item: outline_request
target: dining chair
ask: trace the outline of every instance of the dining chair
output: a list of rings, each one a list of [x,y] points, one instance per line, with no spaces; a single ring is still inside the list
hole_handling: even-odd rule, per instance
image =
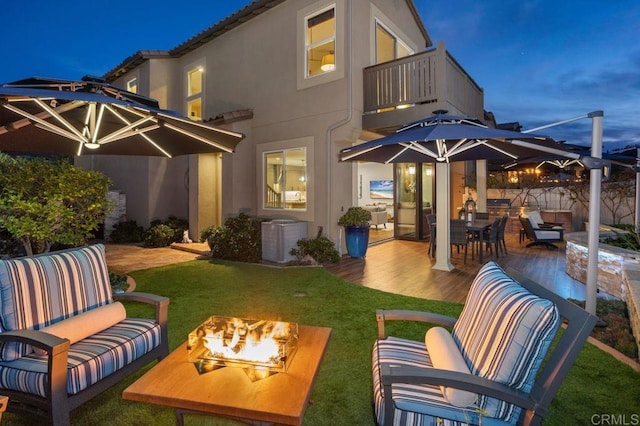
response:
[[[493,222],[487,233],[483,237],[485,244],[485,249],[488,249],[492,259],[493,259],[493,250],[495,247],[495,252],[496,258],[500,258],[499,247],[499,230],[502,219],[501,217],[496,217]],[[480,247],[481,251],[484,248]]]
[[[498,232],[498,248],[499,248],[505,253],[503,254],[508,254],[508,252],[506,246],[505,233],[506,225],[509,219],[508,215],[504,215],[501,219],[501,220]]]
[[[430,234],[429,235],[429,243],[427,251],[433,257],[435,256],[436,230],[436,218],[434,214],[427,214],[426,217],[427,225],[429,229]]]
[[[469,244],[474,242],[469,239],[467,231],[466,221],[458,219],[451,219],[450,230],[450,243],[452,247],[456,245],[457,253],[460,253],[460,247],[464,245],[464,262],[466,265],[467,253],[467,249]]]

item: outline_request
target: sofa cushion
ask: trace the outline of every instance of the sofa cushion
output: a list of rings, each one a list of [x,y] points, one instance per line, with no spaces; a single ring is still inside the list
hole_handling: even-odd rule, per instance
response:
[[[111,304],[106,305],[96,308],[43,328],[39,330],[59,337],[68,339],[72,345],[77,342],[118,323],[126,318],[126,311],[124,306],[119,301]],[[45,355],[46,351],[34,347],[34,352],[39,355]]]
[[[111,286],[106,265],[104,244],[96,245],[29,257],[6,260],[0,260],[0,323],[4,331],[31,329],[37,330],[86,311],[112,302]],[[31,346],[22,343],[10,342],[0,346],[0,360],[14,360],[31,351]]]
[[[532,210],[527,212],[526,215],[529,219],[531,224],[532,224],[533,229],[537,229],[539,228],[539,224],[543,224],[544,222],[543,218],[541,216],[540,212],[536,210]]]
[[[445,329],[441,327],[433,327],[426,332],[425,337],[425,345],[434,368],[469,374],[471,373],[467,365],[450,333]],[[458,407],[470,407],[477,401],[477,394],[472,392],[462,390],[451,387],[440,386],[441,391],[446,400],[451,404]]]
[[[472,284],[463,310],[452,331],[452,335],[472,373],[526,392],[530,391],[539,368],[560,323],[560,318],[556,306],[550,301],[532,294],[506,274],[495,262],[489,262],[481,267]],[[511,404],[484,396],[479,396],[478,405],[491,417],[496,417],[509,422],[515,422],[519,416],[521,409]]]
[[[479,424],[478,412],[476,408],[458,408],[451,405],[443,395],[439,386],[435,385],[420,385],[400,383],[394,383],[391,389],[395,412],[394,418],[403,424],[422,425],[436,425],[444,419],[451,419],[464,423]],[[374,406],[377,424],[384,424],[385,409],[384,402],[384,390],[382,385],[381,368],[383,363],[399,366],[409,366],[423,368],[434,368],[433,364],[424,343],[395,337],[388,337],[383,340],[377,340],[373,348],[372,361]],[[483,418],[483,425],[504,425],[504,422]],[[442,424],[452,424],[446,421]]]
[[[142,356],[160,344],[161,336],[161,329],[154,319],[129,318],[70,346],[67,365],[67,393],[76,394]],[[47,357],[32,353],[13,361],[0,361],[0,389],[9,389],[45,397],[45,389],[48,381],[47,372]]]

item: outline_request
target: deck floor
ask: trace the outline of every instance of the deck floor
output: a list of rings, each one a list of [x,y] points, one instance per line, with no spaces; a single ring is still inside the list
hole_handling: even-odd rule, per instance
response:
[[[329,271],[349,281],[388,292],[430,299],[463,303],[471,283],[480,267],[477,258],[472,262],[470,252],[464,265],[463,253],[452,252],[452,263],[455,268],[452,272],[439,271],[431,268],[436,261],[427,254],[428,243],[403,240],[392,240],[370,246],[365,259],[355,259],[344,256],[339,264],[326,266]],[[565,243],[558,243],[559,250],[550,250],[542,246],[526,248],[526,244],[518,242],[518,234],[506,234],[508,254],[496,260],[504,269],[512,269],[552,290],[563,297],[583,300],[587,297],[585,285],[569,277],[565,271]],[[484,261],[489,260],[489,255],[485,252]]]

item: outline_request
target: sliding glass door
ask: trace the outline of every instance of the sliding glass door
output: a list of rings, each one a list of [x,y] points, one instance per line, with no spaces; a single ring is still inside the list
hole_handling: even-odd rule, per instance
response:
[[[422,240],[429,238],[429,231],[426,220],[426,215],[434,212],[433,208],[434,202],[434,169],[432,163],[399,163],[394,165],[395,183],[395,190],[394,223],[395,237],[401,239]]]

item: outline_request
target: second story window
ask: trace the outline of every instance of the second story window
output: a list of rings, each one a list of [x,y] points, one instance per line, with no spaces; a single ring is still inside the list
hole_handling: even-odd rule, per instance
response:
[[[204,69],[202,66],[198,66],[187,71],[187,116],[193,120],[202,120],[203,109],[203,91]]]
[[[138,88],[137,78],[134,77],[126,82],[126,90],[133,93],[137,93],[137,86]]]
[[[413,54],[412,50],[385,26],[376,20],[376,30],[375,34],[376,38],[375,42],[376,46],[376,62],[377,64],[386,62]]]
[[[306,17],[305,20],[305,49],[306,71],[306,77],[310,77],[328,72],[334,71],[336,67],[335,61],[336,31],[335,4],[327,8]]]

